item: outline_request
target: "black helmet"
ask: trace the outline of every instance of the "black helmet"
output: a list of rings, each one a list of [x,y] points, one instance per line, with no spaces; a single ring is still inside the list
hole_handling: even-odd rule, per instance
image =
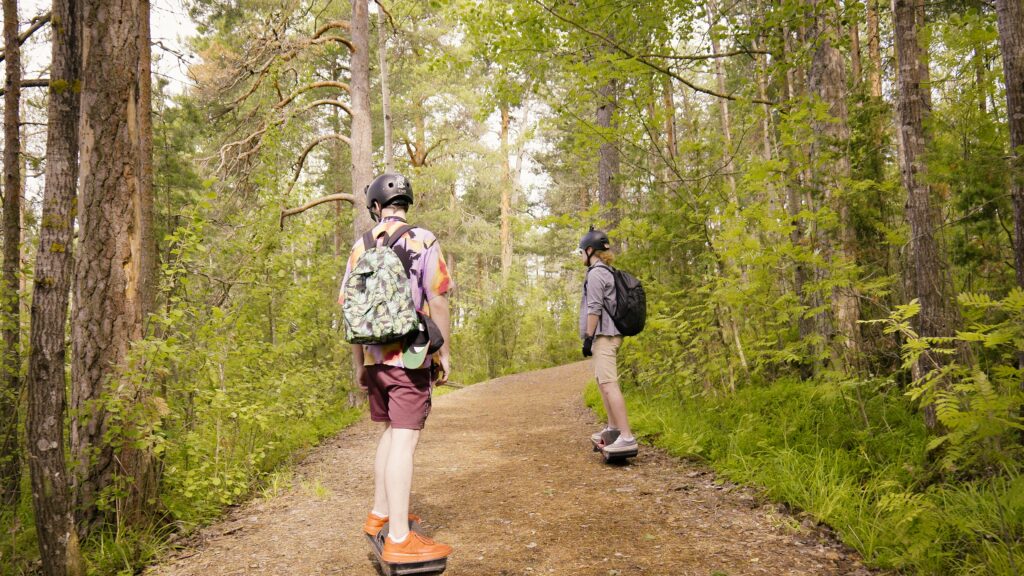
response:
[[[604,251],[610,249],[610,242],[607,234],[600,230],[594,229],[592,225],[590,229],[582,238],[579,244],[579,249],[585,252],[587,248],[591,248],[597,251]]]
[[[407,201],[411,205],[414,201],[411,183],[404,176],[394,173],[386,173],[375,178],[367,188],[365,192],[367,209],[372,209],[375,202],[382,208],[400,199]]]

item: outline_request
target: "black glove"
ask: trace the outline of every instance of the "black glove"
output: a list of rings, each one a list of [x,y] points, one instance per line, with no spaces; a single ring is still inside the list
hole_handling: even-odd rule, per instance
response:
[[[582,355],[585,357],[590,357],[593,355],[592,353],[593,337],[586,337],[583,342],[582,349]]]

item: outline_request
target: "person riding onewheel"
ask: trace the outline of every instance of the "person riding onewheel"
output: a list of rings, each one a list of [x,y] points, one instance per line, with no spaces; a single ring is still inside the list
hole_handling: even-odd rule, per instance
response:
[[[420,520],[409,511],[415,449],[431,408],[432,374],[438,374],[438,383],[446,383],[450,369],[450,322],[447,295],[453,286],[438,240],[429,230],[407,224],[407,211],[414,201],[411,183],[401,175],[387,173],[378,177],[366,188],[366,205],[377,225],[355,243],[351,251],[339,300],[344,310],[346,338],[352,345],[355,379],[368,395],[371,420],[384,424],[376,452],[374,502],[362,530],[374,539],[388,522],[389,528],[379,557],[385,562],[399,564],[426,562],[446,558],[453,549],[412,530],[410,524]]]
[[[607,427],[591,436],[592,442],[602,450],[607,457],[630,456],[637,454],[638,445],[629,424],[625,402],[618,382],[617,363],[617,353],[623,341],[623,335],[611,314],[618,309],[615,271],[610,267],[613,257],[608,236],[605,232],[591,228],[581,239],[576,253],[587,268],[581,302],[579,318],[579,333],[583,341],[582,350],[583,357],[593,357],[593,367],[607,416]],[[609,438],[615,438],[611,443],[605,444]]]

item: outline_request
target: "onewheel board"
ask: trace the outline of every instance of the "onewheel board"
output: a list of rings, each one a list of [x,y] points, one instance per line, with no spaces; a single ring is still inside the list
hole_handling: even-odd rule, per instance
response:
[[[375,559],[381,571],[384,576],[425,575],[440,575],[445,571],[447,564],[447,558],[423,562],[405,563],[390,563],[383,560],[381,556],[385,539],[389,531],[389,524],[385,524],[377,536],[366,535]],[[410,522],[410,531],[419,531],[419,525],[415,522]]]
[[[595,452],[601,452],[606,463],[616,463],[623,462],[627,459],[638,455],[638,450],[611,454],[604,450],[604,447],[614,443],[620,433],[618,430],[608,430],[602,433],[600,442],[593,442],[593,448]]]

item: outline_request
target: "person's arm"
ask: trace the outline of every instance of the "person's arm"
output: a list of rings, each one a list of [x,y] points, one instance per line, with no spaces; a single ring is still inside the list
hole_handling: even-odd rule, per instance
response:
[[[600,320],[600,316],[588,312],[585,337],[594,337],[597,329],[598,324]]]
[[[363,376],[365,371],[363,346],[360,344],[352,344],[352,362],[355,382],[361,388],[366,389],[363,382]]]
[[[439,358],[443,373],[439,379],[438,384],[443,384],[447,382],[450,372],[450,349],[451,340],[450,307],[446,294],[442,294],[432,298],[429,302],[430,316],[441,332],[444,342],[439,352]]]

